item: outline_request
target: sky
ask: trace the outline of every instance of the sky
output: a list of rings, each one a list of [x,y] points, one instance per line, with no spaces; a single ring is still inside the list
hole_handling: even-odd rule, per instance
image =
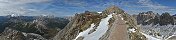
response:
[[[82,13],[86,11],[102,11],[106,9],[108,7],[113,5],[117,6],[125,11],[126,13],[131,14],[137,14],[141,12],[152,11],[156,13],[161,13],[159,14],[166,12],[168,12],[172,14],[176,14],[176,0],[0,0],[0,16],[3,16],[11,14],[16,14],[30,16],[46,15],[63,16],[71,16],[75,14],[76,13]]]

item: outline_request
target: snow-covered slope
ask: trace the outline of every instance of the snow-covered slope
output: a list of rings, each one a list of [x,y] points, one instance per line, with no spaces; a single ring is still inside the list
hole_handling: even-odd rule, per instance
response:
[[[79,33],[79,34],[76,38],[76,39],[81,36],[85,38],[82,40],[99,40],[99,38],[103,36],[106,32],[108,29],[109,24],[108,26],[109,23],[108,21],[109,21],[111,17],[112,19],[112,14],[109,14],[111,15],[107,15],[109,16],[103,19],[101,19],[101,21],[99,25],[98,27],[97,25],[97,29],[92,33],[88,34],[91,29],[94,29],[92,28],[96,25],[92,24],[91,23],[91,27],[84,31]]]
[[[96,12],[99,13],[103,13],[101,12]]]
[[[92,30],[95,25],[93,24],[95,23],[91,24],[91,27],[84,31],[79,33],[79,35],[73,40],[76,40],[78,37],[90,35],[88,34],[90,30]]]
[[[148,40],[162,40],[157,38],[156,38],[146,34],[141,32],[147,39]]]
[[[175,28],[176,25],[171,25],[171,24],[160,26],[159,24],[155,25],[150,24],[150,25],[141,26],[141,31],[142,31],[146,34],[150,34],[150,36],[151,36],[162,39],[166,39],[170,36],[174,35],[174,34],[176,30],[175,31],[176,27]]]

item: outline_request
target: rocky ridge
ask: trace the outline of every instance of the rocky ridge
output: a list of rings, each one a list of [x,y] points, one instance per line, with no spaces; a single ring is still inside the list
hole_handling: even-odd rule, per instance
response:
[[[85,11],[85,13],[77,14],[75,16],[72,20],[65,28],[58,33],[59,34],[55,36],[52,40],[74,40],[72,39],[79,40],[84,40],[82,39],[87,40],[85,39],[90,37],[86,37],[86,35],[84,34],[81,36],[77,38],[76,38],[79,34],[80,36],[80,33],[87,31],[87,29],[91,28],[92,24],[92,23],[96,26],[93,26],[93,29],[88,32],[87,36],[92,36],[90,35],[96,33],[97,30],[98,32],[98,27],[102,27],[101,26],[102,19],[104,19],[108,17],[108,16],[112,14],[112,18],[109,18],[111,19],[107,22],[109,23],[107,27],[109,28],[106,30],[105,29],[105,34],[99,38],[97,39],[99,40],[108,40],[112,37],[109,36],[114,34],[110,34],[115,31],[112,31],[112,28],[116,27],[120,27],[118,26],[113,26],[116,25],[115,22],[119,22],[114,20],[118,20],[120,18],[122,21],[122,19],[125,20],[121,22],[124,22],[124,27],[125,27],[127,28],[123,28],[126,30],[134,28],[136,32],[131,33],[131,31],[124,31],[124,33],[130,34],[128,35],[124,35],[126,36],[125,39],[132,40],[145,40],[145,36],[142,35],[139,31],[138,26],[137,28],[137,23],[134,22],[136,22],[135,19],[134,19],[129,15],[122,10],[115,6],[113,6],[108,8],[104,11],[101,12],[103,13],[93,12]],[[117,39],[113,39],[111,40],[115,40]],[[116,29],[114,30],[119,30],[117,29]],[[119,17],[117,17],[118,15]],[[104,27],[106,27],[105,25]],[[96,39],[98,38],[94,38]]]

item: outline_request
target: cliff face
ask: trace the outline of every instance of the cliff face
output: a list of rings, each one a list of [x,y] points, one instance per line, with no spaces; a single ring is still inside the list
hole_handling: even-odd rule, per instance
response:
[[[152,19],[154,19],[155,15],[152,11],[147,11],[149,12],[143,12],[138,14],[137,17],[137,23],[139,24],[148,25],[146,24],[151,24],[151,22],[148,22]]]
[[[77,13],[74,17],[63,30],[62,30],[53,38],[51,39],[54,40],[145,40],[145,37],[140,33],[138,28],[137,25],[137,24],[134,18],[133,18],[122,10],[115,6],[113,6],[108,8],[104,11],[100,12],[91,12],[87,11],[84,13],[78,14]],[[132,32],[131,29],[134,29]],[[133,32],[134,31],[136,32]]]
[[[162,13],[160,16],[158,13],[154,13],[151,11],[147,11],[149,12],[143,12],[138,14],[136,18],[138,25],[140,24],[145,25],[150,25],[151,24],[156,25],[157,24],[162,25],[166,25],[170,24],[174,25],[174,16],[173,16],[166,12],[167,13]]]

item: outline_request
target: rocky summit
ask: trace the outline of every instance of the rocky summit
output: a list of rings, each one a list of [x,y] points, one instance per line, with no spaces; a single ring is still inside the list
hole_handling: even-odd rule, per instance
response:
[[[139,27],[137,27],[137,22],[136,24],[135,18],[134,18],[128,14],[126,13],[121,9],[116,6],[112,6],[107,8],[103,11],[101,12],[95,12],[85,11],[85,13],[75,14],[75,15],[72,20],[72,21],[69,22],[66,27],[62,30],[53,38],[51,39],[54,40],[145,40],[146,38],[141,32],[140,34]]]

